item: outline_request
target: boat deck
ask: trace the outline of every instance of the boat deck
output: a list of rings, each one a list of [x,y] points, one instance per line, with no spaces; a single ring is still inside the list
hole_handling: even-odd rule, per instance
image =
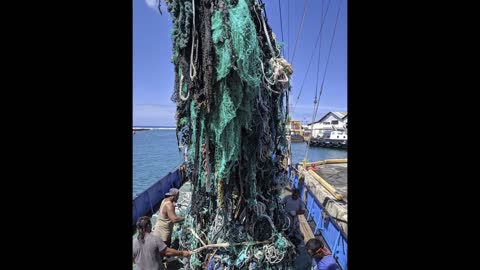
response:
[[[348,184],[348,179],[347,175],[348,169],[348,163],[340,163],[336,164],[329,164],[317,165],[314,171],[321,177],[336,189],[343,197],[345,202],[347,202],[348,188],[347,190]]]
[[[294,269],[303,270],[309,270],[311,265],[311,258],[307,253],[305,247],[305,243],[311,238],[315,237],[313,233],[311,226],[306,219],[305,215],[299,215],[300,227],[302,234],[303,232],[304,240],[303,244],[300,244],[298,248],[299,252],[294,262]],[[178,202],[180,206],[177,211],[177,214],[182,215],[182,210],[185,209],[191,197],[191,183],[187,181],[180,189],[180,196]],[[183,265],[175,258],[170,258],[166,270],[177,270],[181,269]],[[290,188],[286,188],[281,196],[283,197],[291,194]],[[152,224],[155,224],[156,220],[156,215],[152,215]],[[133,236],[136,237],[136,234]],[[135,269],[135,266],[132,267]]]

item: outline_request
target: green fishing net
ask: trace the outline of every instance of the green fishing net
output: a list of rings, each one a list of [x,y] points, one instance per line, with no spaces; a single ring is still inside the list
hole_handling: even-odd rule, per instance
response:
[[[280,193],[285,180],[272,159],[272,154],[278,149],[285,149],[285,125],[287,117],[284,112],[284,100],[288,87],[288,83],[278,81],[276,77],[290,76],[292,71],[287,62],[281,62],[279,55],[280,49],[269,26],[260,1],[248,0],[171,0],[166,2],[173,21],[172,39],[173,43],[173,63],[175,67],[175,88],[171,99],[178,105],[176,115],[179,147],[187,147],[187,176],[193,185],[192,200],[184,223],[175,237],[181,240],[182,248],[194,249],[202,247],[202,242],[192,235],[191,229],[207,244],[230,243],[229,248],[204,249],[191,257],[185,269],[201,269],[214,261],[219,265],[234,266],[238,269],[247,269],[253,265],[259,269],[285,269],[292,262],[293,246],[282,234],[283,220],[277,206]]]

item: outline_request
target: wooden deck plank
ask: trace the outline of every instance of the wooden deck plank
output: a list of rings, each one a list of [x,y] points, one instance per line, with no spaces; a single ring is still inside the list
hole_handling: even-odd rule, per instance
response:
[[[311,228],[306,219],[304,215],[298,215],[300,225],[300,229],[303,234],[305,243],[310,239],[315,237]]]

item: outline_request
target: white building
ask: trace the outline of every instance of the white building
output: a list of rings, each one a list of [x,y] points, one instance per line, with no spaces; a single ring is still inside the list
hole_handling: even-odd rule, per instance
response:
[[[319,120],[313,123],[307,125],[312,132],[312,138],[320,137],[323,135],[323,131],[328,130],[336,130],[347,131],[348,123],[347,112],[329,112]]]

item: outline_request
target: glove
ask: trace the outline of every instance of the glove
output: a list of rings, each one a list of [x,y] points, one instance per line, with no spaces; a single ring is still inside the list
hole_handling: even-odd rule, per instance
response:
[[[290,211],[290,213],[289,211],[290,215],[295,216],[297,214],[296,211]]]

